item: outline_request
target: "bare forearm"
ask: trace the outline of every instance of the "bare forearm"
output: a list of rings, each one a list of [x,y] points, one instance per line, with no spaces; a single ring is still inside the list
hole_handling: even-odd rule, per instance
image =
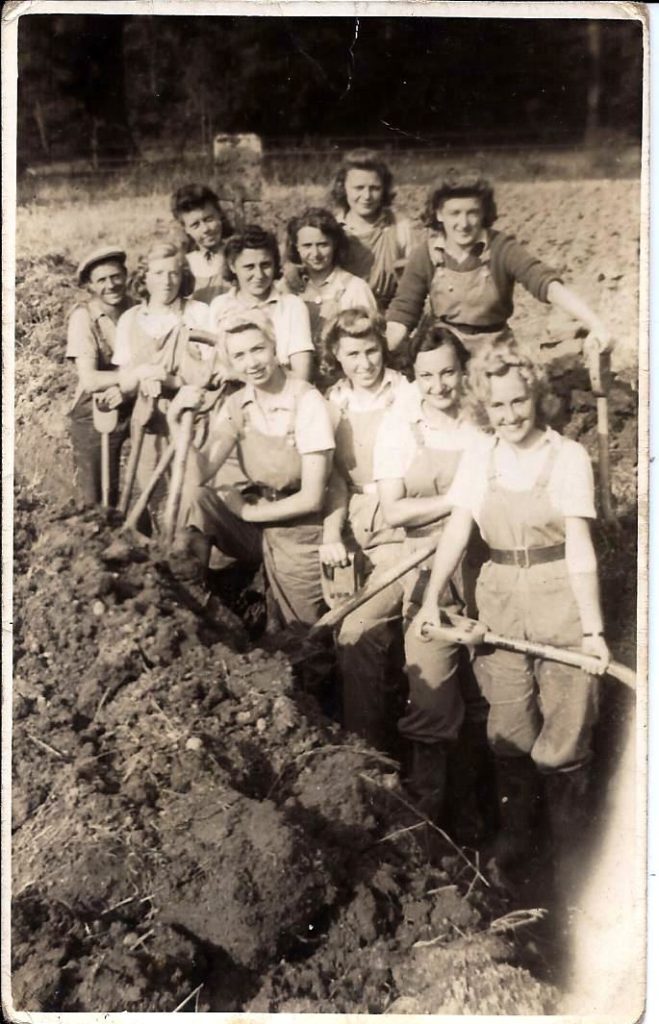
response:
[[[404,324],[394,321],[388,321],[386,327],[387,344],[390,351],[396,351],[408,336],[408,329]]]
[[[446,587],[449,580],[455,571],[466,549],[471,533],[473,522],[470,515],[461,509],[454,510],[443,532],[436,550],[430,577],[424,599],[425,603],[436,604]]]
[[[603,321],[580,296],[571,289],[557,281],[552,281],[547,292],[548,301],[581,322],[592,331],[599,332],[604,326]]]
[[[583,633],[588,634],[596,634],[604,631],[598,577],[597,572],[577,572],[568,574],[579,612]]]
[[[120,376],[120,372],[111,370],[106,371],[94,370],[88,370],[80,374],[80,382],[85,392],[89,394],[100,391],[115,385],[121,386]]]
[[[413,498],[404,497],[383,506],[383,515],[388,525],[392,527],[410,527],[426,525],[438,521],[450,513],[451,507],[444,496],[435,495],[427,497]]]
[[[295,494],[273,501],[260,501],[253,505],[244,505],[242,516],[244,521],[261,524],[283,522],[322,510],[323,496],[301,490]]]

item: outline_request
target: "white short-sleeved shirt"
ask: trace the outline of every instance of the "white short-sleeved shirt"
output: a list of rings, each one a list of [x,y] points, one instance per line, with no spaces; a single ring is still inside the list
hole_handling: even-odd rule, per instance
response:
[[[307,302],[334,308],[338,313],[348,309],[363,308],[371,312],[377,312],[377,304],[371,288],[366,281],[342,268],[337,266],[321,284],[317,285],[310,280],[307,281],[305,290],[300,296]]]
[[[557,452],[548,485],[550,497],[555,508],[565,517],[596,518],[592,465],[586,449],[579,443],[560,435],[552,429],[546,429],[538,443],[528,449],[519,449],[485,434],[470,448],[461,461],[447,497],[454,506],[467,509],[480,526],[481,509],[486,492],[493,448],[498,485],[508,490],[522,492],[531,489],[539,477],[552,450]]]
[[[469,422],[444,416],[441,425],[432,425],[424,418],[422,410],[422,396],[415,383],[400,391],[395,402],[385,415],[379,429],[374,450],[374,480],[403,479],[418,452],[418,447],[413,425],[418,424],[425,446],[437,450],[463,451],[475,442],[481,432]]]
[[[275,334],[277,359],[283,367],[290,367],[290,356],[303,352],[315,352],[311,334],[309,314],[304,302],[300,297],[285,293],[275,286],[266,300],[251,299],[240,294],[235,286],[226,293],[215,298],[210,305],[210,329],[221,333],[223,324],[227,319],[256,309],[266,314],[270,320]]]
[[[369,412],[391,408],[398,396],[413,386],[400,372],[386,367],[380,387],[374,391],[353,388],[352,384],[345,378],[341,379],[327,391],[326,398],[329,404],[333,423],[336,427],[340,419],[342,411],[363,412]]]
[[[262,434],[280,437],[286,436],[290,427],[292,413],[295,412],[294,427],[295,446],[300,455],[330,451],[335,447],[333,428],[328,404],[318,390],[305,382],[287,374],[283,390],[277,394],[260,391],[249,383],[228,398],[220,410],[211,426],[212,444],[229,437],[237,441],[247,412],[251,425]]]
[[[151,337],[161,337],[181,323],[189,327],[209,331],[209,309],[208,304],[189,298],[182,301],[180,308],[155,312],[150,312],[147,305],[143,303],[130,309],[120,317],[117,326],[113,361],[116,366],[128,365],[132,360],[132,333],[136,324]],[[203,359],[212,359],[214,352],[212,346],[198,345],[199,353]]]

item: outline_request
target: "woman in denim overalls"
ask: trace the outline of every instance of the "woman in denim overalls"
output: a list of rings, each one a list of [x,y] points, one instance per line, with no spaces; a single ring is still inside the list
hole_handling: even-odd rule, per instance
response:
[[[488,181],[476,175],[449,174],[430,195],[423,220],[428,230],[427,239],[411,253],[396,294],[387,312],[389,348],[396,349],[419,322],[424,312],[441,321],[459,336],[466,350],[472,355],[485,342],[502,336],[513,313],[514,284],[521,283],[537,300],[555,305],[584,324],[602,351],[609,348],[612,340],[608,328],[584,300],[561,282],[560,275],[529,252],[512,237],[492,228],[498,214],[493,191]]]
[[[486,343],[469,365],[468,396],[477,415],[488,421],[494,438],[465,456],[450,495],[455,507],[437,549],[429,583],[415,629],[422,640],[426,624],[440,624],[438,599],[461,556],[475,520],[491,551],[478,579],[476,594],[480,620],[489,629],[504,636],[576,649],[600,658],[603,672],[609,658],[603,631],[596,560],[587,520],[595,516],[591,462],[583,447],[544,426],[545,385],[542,373],[513,341]],[[495,848],[495,860],[503,868],[519,863],[528,853],[536,770],[545,777],[550,826],[559,856],[565,840],[576,843],[586,806],[592,734],[597,715],[598,680],[574,668],[504,650],[495,650],[478,656],[475,669],[490,707],[488,719],[488,740],[496,758],[501,830]]]

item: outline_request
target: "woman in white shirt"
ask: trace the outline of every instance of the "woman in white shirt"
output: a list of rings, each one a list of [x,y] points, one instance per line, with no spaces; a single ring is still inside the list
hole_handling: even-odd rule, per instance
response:
[[[574,647],[600,658],[603,671],[610,656],[604,637],[596,558],[588,524],[595,516],[592,467],[587,453],[580,444],[556,434],[546,423],[548,392],[542,371],[514,342],[485,343],[469,364],[469,396],[474,413],[494,435],[465,455],[448,498],[455,507],[439,544],[415,632],[422,639],[426,623],[438,624],[440,617],[438,599],[463,552],[475,521],[491,551],[479,578],[477,596],[480,620],[498,634],[564,647]],[[588,805],[588,767],[593,729],[597,714],[597,681],[578,669],[508,651],[494,650],[477,658],[477,673],[489,704],[488,739],[496,758],[501,831],[493,855],[503,869],[521,861],[528,854],[537,769],[545,777],[551,830],[557,845],[565,835],[573,843],[581,825],[580,816]]]
[[[404,554],[415,550],[439,529],[451,505],[446,497],[462,453],[478,432],[461,418],[462,376],[458,342],[448,329],[428,325],[417,337],[411,353],[415,376],[414,386],[398,400],[384,418],[377,437],[374,459],[374,475],[385,522],[391,527],[405,530]],[[431,819],[443,819],[448,753],[457,740],[464,714],[464,704],[458,677],[459,648],[454,644],[441,641],[426,646],[410,628],[425,590],[430,560],[426,560],[420,567],[406,575],[398,589],[404,623],[406,668],[410,694],[406,709],[398,724],[398,730],[412,746],[412,766],[408,786],[417,804]],[[455,571],[443,600],[454,608],[463,608],[464,586],[461,572]]]
[[[373,452],[379,426],[396,399],[411,387],[406,378],[386,365],[387,347],[384,320],[373,310],[355,308],[339,313],[327,326],[322,345],[324,375],[337,381],[326,393],[335,428],[336,451],[321,552],[322,563],[331,571],[331,566],[346,565],[348,552],[358,562],[360,582],[364,582],[373,570],[391,567],[400,560],[404,531],[390,528],[383,519],[373,474]],[[389,751],[396,750],[395,724],[400,686],[389,661],[400,622],[400,604],[397,591],[377,595],[343,620],[336,640],[343,687],[343,723],[347,729],[367,739],[370,744]]]
[[[152,408],[142,443],[136,478],[140,489],[146,485],[168,441],[167,410],[170,400],[182,383],[207,384],[214,370],[215,356],[213,347],[190,342],[187,328],[208,329],[208,306],[186,296],[190,282],[183,254],[174,244],[165,242],[154,245],[140,261],[131,281],[132,292],[142,301],[125,312],[118,321],[113,363],[122,369],[146,363],[157,365],[165,371],[162,381],[144,381],[140,386],[136,401],[150,404]],[[166,481],[161,479],[148,503],[153,526],[158,527],[158,518],[166,493]],[[134,444],[135,430],[130,434]]]
[[[314,370],[314,346],[311,336],[309,316],[306,305],[297,295],[287,294],[277,280],[280,275],[281,266],[279,249],[274,235],[255,225],[249,225],[229,239],[225,248],[226,275],[232,286],[228,292],[215,298],[210,305],[210,329],[220,334],[226,321],[254,310],[260,311],[270,320],[275,336],[277,357],[279,364],[300,379],[310,380]]]

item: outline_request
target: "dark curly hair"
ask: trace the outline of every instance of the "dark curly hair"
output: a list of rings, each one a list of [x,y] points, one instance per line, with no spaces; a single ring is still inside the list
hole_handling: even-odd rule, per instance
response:
[[[181,223],[182,214],[203,208],[208,203],[216,209],[220,219],[223,240],[229,237],[234,233],[234,228],[226,213],[222,208],[217,194],[207,186],[193,183],[180,186],[172,195],[170,199],[170,206],[173,217]]]
[[[477,197],[481,203],[484,227],[489,228],[497,218],[498,214],[493,188],[489,181],[482,177],[476,172],[461,172],[455,169],[450,169],[444,178],[437,183],[428,197],[421,219],[423,225],[434,230],[441,226],[441,221],[438,216],[440,208],[448,199]]]
[[[342,370],[336,356],[338,346],[342,337],[347,336],[359,338],[373,338],[379,342],[385,367],[389,365],[389,352],[386,335],[386,323],[382,315],[363,308],[351,308],[339,313],[326,323],[321,337],[320,352],[320,369],[323,377],[332,382],[342,377]]]
[[[445,325],[430,317],[422,321],[410,340],[408,351],[409,359],[413,366],[416,361],[418,355],[424,352],[434,351],[443,347],[452,348],[463,371],[469,358],[469,354],[459,337]]]
[[[465,408],[470,419],[479,427],[489,433],[494,433],[487,412],[487,406],[491,398],[491,378],[497,376],[503,377],[512,370],[516,370],[535,399],[537,425],[542,428],[554,420],[560,411],[561,401],[551,390],[545,370],[509,331],[505,336],[483,343],[469,362],[465,391]]]
[[[348,172],[352,169],[375,172],[381,180],[383,189],[382,208],[387,208],[391,206],[395,197],[395,192],[393,188],[393,175],[386,163],[382,160],[376,152],[368,149],[359,149],[350,152],[344,156],[342,164],[336,174],[330,190],[330,198],[337,208],[346,213],[349,209],[345,187],[345,183]]]
[[[309,207],[299,215],[289,219],[286,230],[287,241],[285,258],[289,261],[298,265],[302,263],[297,246],[297,238],[299,231],[305,227],[315,228],[332,241],[333,249],[333,266],[342,266],[347,254],[348,242],[343,228],[328,209],[317,207]]]
[[[224,276],[230,283],[236,283],[237,278],[231,266],[242,252],[247,249],[267,251],[271,255],[273,262],[275,279],[279,277],[281,272],[281,258],[277,241],[274,234],[257,225],[246,225],[243,229],[232,236],[227,242],[225,248],[225,261]]]
[[[147,300],[149,295],[146,285],[146,276],[150,263],[155,260],[176,257],[179,261],[181,272],[181,283],[177,298],[187,298],[192,294],[194,287],[194,280],[185,258],[180,248],[175,243],[166,241],[154,244],[145,255],[139,257],[136,269],[130,276],[128,284],[129,293],[135,300],[142,301]]]

